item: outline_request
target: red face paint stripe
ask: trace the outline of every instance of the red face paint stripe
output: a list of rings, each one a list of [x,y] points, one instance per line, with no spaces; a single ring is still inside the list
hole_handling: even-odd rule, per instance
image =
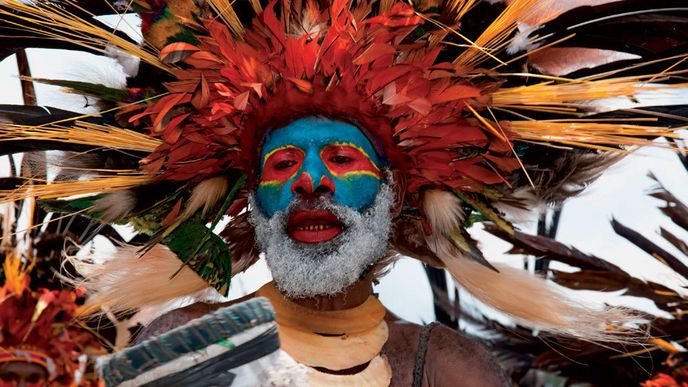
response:
[[[303,163],[306,154],[299,148],[292,146],[286,146],[284,147],[279,147],[265,155],[260,185],[274,185],[283,184],[294,177]]]
[[[326,146],[321,152],[321,158],[330,173],[338,177],[344,177],[354,175],[369,175],[377,178],[381,177],[379,169],[362,149],[352,144],[336,144]]]

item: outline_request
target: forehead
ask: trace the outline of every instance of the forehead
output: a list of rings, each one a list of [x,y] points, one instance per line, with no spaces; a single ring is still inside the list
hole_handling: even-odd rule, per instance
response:
[[[294,146],[302,149],[306,151],[313,148],[319,149],[326,145],[336,143],[348,143],[361,148],[372,158],[377,161],[375,150],[371,143],[364,133],[355,126],[344,122],[336,121],[318,117],[310,117],[297,120],[284,127],[272,131],[266,135],[261,157],[278,148],[288,145]]]

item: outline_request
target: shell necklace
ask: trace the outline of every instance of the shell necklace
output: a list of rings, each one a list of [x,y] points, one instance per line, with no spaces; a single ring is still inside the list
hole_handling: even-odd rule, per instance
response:
[[[351,309],[326,311],[311,309],[295,303],[287,298],[278,291],[272,281],[257,291],[256,295],[268,298],[275,309],[281,344],[281,348],[299,363],[309,367],[308,378],[312,386],[388,386],[391,380],[391,368],[385,356],[380,353],[388,338],[388,328],[384,318],[386,310],[373,294],[362,304]],[[351,374],[336,372],[364,366],[364,370]]]

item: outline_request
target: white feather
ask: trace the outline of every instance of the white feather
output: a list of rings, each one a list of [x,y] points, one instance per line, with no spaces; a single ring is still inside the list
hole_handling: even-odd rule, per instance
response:
[[[100,219],[105,222],[114,222],[122,219],[134,209],[136,204],[136,197],[130,190],[124,190],[120,191],[115,191],[95,201],[93,207],[93,212],[103,212]]]
[[[625,109],[630,109],[654,106],[665,106],[684,105],[688,99],[688,88],[678,88],[666,85],[647,83],[648,90],[636,93],[632,98],[611,98],[599,99],[587,102],[588,105],[592,106],[592,110],[596,112],[604,112]]]
[[[431,250],[437,254],[451,255],[455,253],[455,249],[446,237],[449,233],[461,227],[465,217],[461,204],[461,200],[451,192],[440,190],[426,190],[423,196],[423,210],[432,230],[431,234],[425,236],[426,242]]]
[[[100,254],[96,253],[85,257],[68,257],[69,261],[74,265],[78,273],[85,278],[80,281],[72,281],[78,286],[83,286],[87,291],[88,299],[83,309],[88,313],[97,312],[103,307],[113,311],[131,310],[148,306],[164,304],[179,298],[197,295],[208,290],[209,285],[179,259],[176,254],[163,245],[158,244],[143,255],[140,254],[140,246],[124,246],[115,251]]]
[[[440,254],[439,257],[459,285],[485,304],[515,319],[521,324],[544,331],[551,334],[571,336],[586,340],[605,342],[631,342],[643,339],[643,334],[633,327],[642,321],[639,315],[629,310],[621,308],[608,308],[600,310],[580,303],[570,297],[551,281],[532,275],[525,271],[504,265],[494,265],[499,269],[498,273],[470,259],[455,255],[451,256]],[[612,326],[619,328],[615,330],[608,328]]]
[[[433,234],[439,233],[441,235],[459,228],[464,219],[464,213],[461,207],[461,201],[457,196],[450,192],[441,190],[426,190],[423,196],[423,209],[428,220],[432,228]]]

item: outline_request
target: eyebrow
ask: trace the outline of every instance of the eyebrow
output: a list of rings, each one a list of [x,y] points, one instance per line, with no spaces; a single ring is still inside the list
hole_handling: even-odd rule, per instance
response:
[[[377,167],[377,164],[370,156],[362,147],[350,142],[336,142],[329,144],[325,145],[325,147],[330,146],[345,146],[353,148],[359,151],[370,160],[373,164],[373,165]]]
[[[285,145],[276,148],[267,153],[263,158],[262,163],[263,166],[266,162],[270,156],[279,151],[284,150],[291,149],[299,151],[303,153],[305,153],[303,150],[293,145]]]

